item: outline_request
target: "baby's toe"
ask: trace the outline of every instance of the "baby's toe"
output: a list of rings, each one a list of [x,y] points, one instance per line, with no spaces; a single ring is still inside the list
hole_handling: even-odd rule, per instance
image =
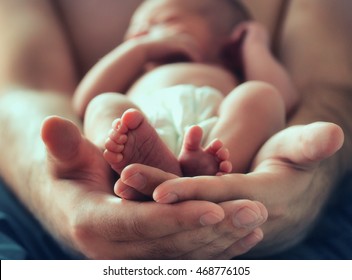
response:
[[[221,161],[224,161],[229,159],[230,154],[228,149],[223,147],[219,149],[216,153],[217,158]]]

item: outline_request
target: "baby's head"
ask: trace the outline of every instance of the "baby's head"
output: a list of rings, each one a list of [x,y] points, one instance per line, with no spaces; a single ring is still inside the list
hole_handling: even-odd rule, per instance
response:
[[[133,17],[127,34],[127,38],[138,37],[161,29],[165,30],[172,29],[191,35],[197,41],[203,52],[212,56],[226,40],[228,40],[235,26],[239,23],[249,19],[248,13],[237,0],[145,0],[142,4],[136,11]]]

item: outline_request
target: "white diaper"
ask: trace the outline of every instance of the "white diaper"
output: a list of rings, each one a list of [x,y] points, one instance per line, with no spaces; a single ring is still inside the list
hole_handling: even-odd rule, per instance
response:
[[[209,87],[196,87],[192,85],[179,85],[160,90],[152,94],[141,107],[142,111],[146,114],[150,122],[155,128],[160,136],[174,154],[178,156],[182,145],[185,132],[191,125],[199,125],[203,130],[203,139],[206,139],[210,130],[218,119],[217,114],[219,106],[223,99],[223,95],[216,89]]]

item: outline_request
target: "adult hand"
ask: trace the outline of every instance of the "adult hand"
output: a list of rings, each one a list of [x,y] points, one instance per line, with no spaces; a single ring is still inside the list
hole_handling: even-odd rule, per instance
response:
[[[321,184],[324,184],[324,175],[320,167],[324,160],[332,155],[343,145],[343,133],[339,126],[329,123],[314,123],[306,126],[292,126],[276,134],[264,144],[254,161],[252,171],[247,174],[232,174],[221,176],[203,176],[191,178],[174,178],[159,170],[143,168],[137,165],[131,166],[122,173],[119,184],[126,189],[130,187],[146,195],[152,195],[155,200],[160,203],[171,203],[196,199],[217,202],[221,205],[225,201],[234,201],[238,199],[247,199],[260,201],[267,207],[269,214],[268,222],[263,225],[265,240],[258,246],[267,252],[269,246],[272,253],[285,248],[300,240],[320,212],[329,194],[321,191]]]
[[[50,117],[44,121],[42,128],[42,138],[46,146],[48,155],[47,167],[49,176],[43,179],[53,199],[47,200],[44,209],[50,209],[41,220],[51,221],[50,231],[56,234],[58,238],[70,244],[71,248],[89,258],[98,259],[149,259],[154,258],[221,259],[228,258],[242,254],[247,251],[261,240],[263,235],[261,230],[256,228],[267,219],[267,213],[262,204],[245,200],[224,203],[221,207],[213,203],[202,201],[187,201],[174,204],[161,204],[154,202],[141,202],[121,200],[112,193],[112,181],[110,169],[107,165],[98,149],[81,135],[78,129],[73,123],[58,117]]]

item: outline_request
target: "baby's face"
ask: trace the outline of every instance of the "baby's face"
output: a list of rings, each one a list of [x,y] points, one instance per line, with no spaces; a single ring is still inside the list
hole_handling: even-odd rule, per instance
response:
[[[126,39],[129,39],[145,35],[156,33],[161,34],[171,32],[184,33],[193,37],[193,38],[199,46],[204,52],[208,51],[213,42],[214,35],[207,20],[194,10],[207,1],[203,0],[146,0],[136,11],[132,19],[126,35]]]

